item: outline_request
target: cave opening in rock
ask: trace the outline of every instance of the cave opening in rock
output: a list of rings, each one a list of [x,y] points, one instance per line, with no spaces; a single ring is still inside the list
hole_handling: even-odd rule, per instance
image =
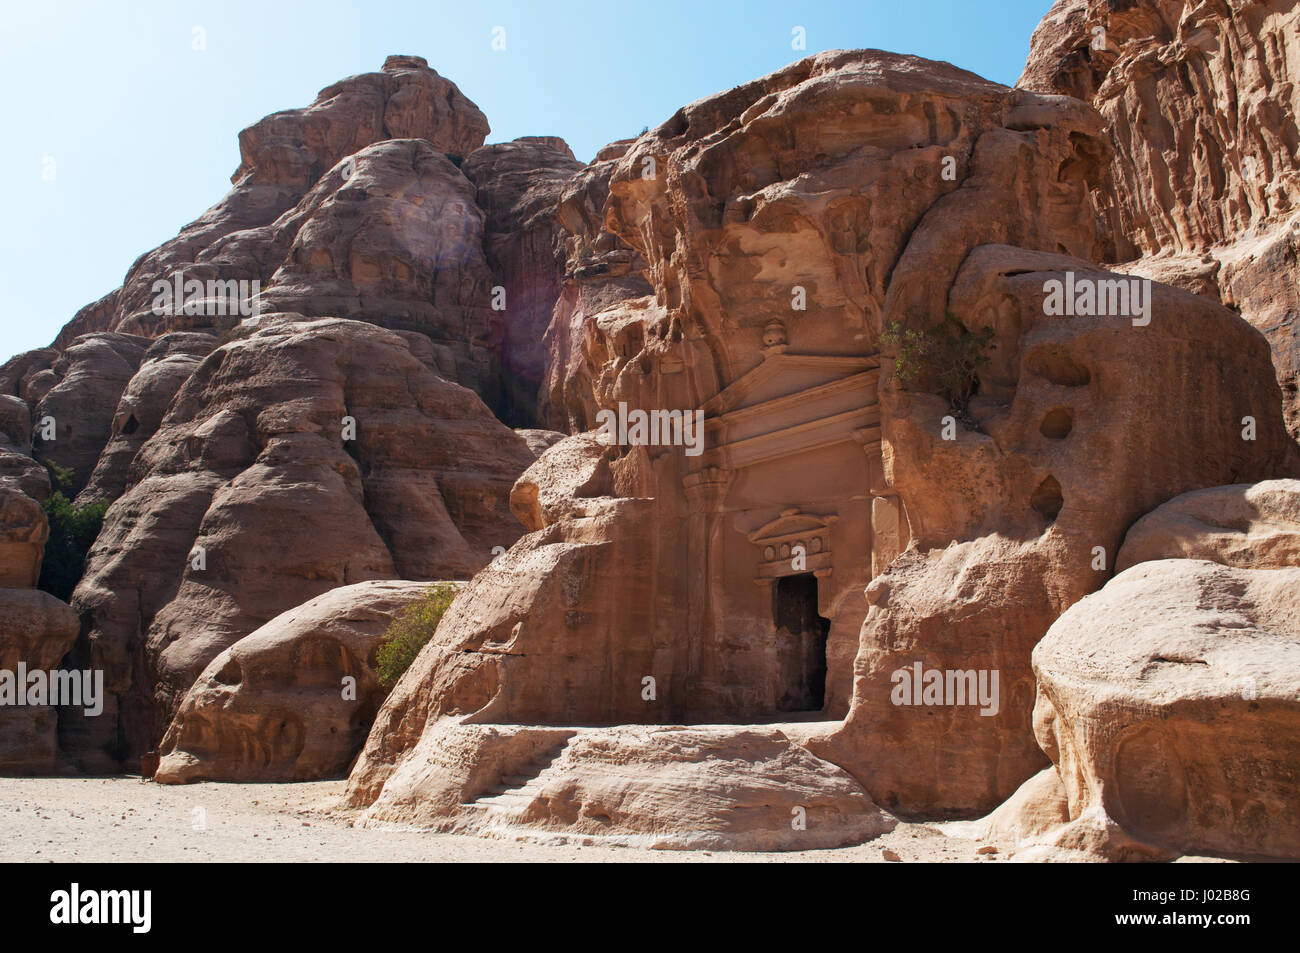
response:
[[[778,711],[819,711],[824,707],[827,660],[826,652],[830,621],[818,614],[818,586],[816,577],[810,572],[779,578],[773,587],[773,617],[777,631],[777,674],[779,679],[777,705]]]

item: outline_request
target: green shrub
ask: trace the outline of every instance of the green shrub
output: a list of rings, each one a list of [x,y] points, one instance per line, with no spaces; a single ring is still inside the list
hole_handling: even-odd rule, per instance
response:
[[[950,314],[940,324],[924,329],[906,327],[899,323],[889,324],[882,336],[882,341],[896,349],[894,376],[907,389],[937,393],[946,399],[957,416],[969,425],[968,404],[978,385],[979,372],[987,365],[995,334],[989,327],[972,334]]]
[[[439,583],[430,587],[420,600],[406,607],[394,618],[385,634],[385,641],[378,649],[376,659],[377,675],[381,686],[392,687],[412,663],[423,647],[432,637],[443,615],[457,593],[457,586],[445,583]]]
[[[45,547],[38,588],[68,602],[83,573],[86,556],[100,530],[108,502],[97,502],[78,508],[59,489],[42,503],[49,525],[50,533]]]
[[[52,461],[46,460],[44,464],[50,476],[52,489],[61,491],[65,494],[70,493],[76,470],[72,467],[63,467]]]

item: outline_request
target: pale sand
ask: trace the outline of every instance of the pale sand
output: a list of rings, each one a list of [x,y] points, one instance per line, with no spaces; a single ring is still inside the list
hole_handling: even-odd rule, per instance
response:
[[[832,850],[780,853],[668,851],[605,847],[556,846],[459,835],[365,829],[349,826],[354,813],[337,807],[345,781],[276,784],[199,783],[180,786],[146,783],[137,778],[0,778],[0,862],[50,862],[339,862],[566,862],[883,862],[882,848],[896,852],[903,861],[998,862],[1003,855],[976,855],[980,842],[946,836],[930,825],[905,824],[867,844]],[[206,828],[197,831],[195,808],[202,810]]]

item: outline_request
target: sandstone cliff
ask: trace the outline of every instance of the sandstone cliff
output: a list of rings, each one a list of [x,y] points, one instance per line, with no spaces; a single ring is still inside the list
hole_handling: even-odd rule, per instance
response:
[[[1106,121],[1115,152],[1108,173],[1093,197],[1103,236],[1101,261],[1129,263],[1126,268],[1209,296],[1240,313],[1269,338],[1292,436],[1300,439],[1300,245],[1300,5],[1294,0],[1254,0],[1245,3],[1139,0],[1119,4],[1093,0],[1059,0],[1035,33],[1019,87],[1066,94],[1092,102]]]

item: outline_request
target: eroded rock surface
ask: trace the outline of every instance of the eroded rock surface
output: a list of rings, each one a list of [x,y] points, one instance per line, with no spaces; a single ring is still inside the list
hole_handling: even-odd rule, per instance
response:
[[[77,338],[52,364],[49,372],[55,380],[34,406],[33,418],[34,432],[33,443],[36,459],[73,470],[68,496],[75,495],[85,486],[112,434],[114,411],[123,392],[136,372],[150,342],[138,336],[104,331]],[[51,425],[53,437],[45,438],[47,418]]]
[[[77,614],[67,604],[47,593],[30,588],[0,588],[0,672],[15,680],[9,690],[36,690],[35,682],[17,686],[18,673],[28,674],[39,671],[44,682],[44,696],[37,705],[30,694],[24,694],[26,704],[18,705],[15,698],[7,698],[0,706],[0,773],[47,774],[60,768],[57,740],[57,709],[50,704],[49,672],[56,669],[76,638],[78,630]]]
[[[1075,96],[1093,103],[1108,123],[1115,156],[1093,200],[1103,227],[1102,261],[1135,263],[1128,268],[1212,297],[1239,312],[1269,338],[1292,435],[1300,439],[1300,167],[1300,4],[1286,0],[1226,4],[1173,0],[1137,0],[1120,4],[1096,0],[1058,0],[1034,35],[1020,87]]]
[[[157,315],[153,309],[155,280],[169,280],[180,270],[188,280],[269,280],[280,261],[257,259],[264,242],[259,231],[295,207],[322,177],[349,156],[373,144],[393,139],[423,139],[432,151],[460,159],[481,145],[489,129],[485,116],[452,83],[436,74],[420,56],[391,56],[379,72],[350,77],[323,89],[309,107],[273,113],[239,133],[241,164],[232,176],[234,186],[224,199],[170,241],[141,257],[132,267],[114,301],[114,329],[155,334],[164,330],[186,330],[194,324],[193,316],[183,314]],[[232,246],[246,253],[232,254]]]
[[[1140,519],[1129,529],[1116,560],[1116,570],[1120,572],[1142,562],[1174,558],[1207,560],[1242,569],[1261,569],[1300,567],[1300,480],[1274,480],[1260,483],[1208,488],[1176,497]]]
[[[850,775],[810,754],[777,728],[637,727],[554,729],[442,722],[420,740],[422,772],[402,773],[390,780],[364,821],[371,826],[415,822],[438,829],[558,841],[668,849],[772,850],[821,849],[861,842],[893,828],[895,820],[877,808]]]
[[[285,610],[336,587],[374,579],[467,578],[521,533],[507,506],[507,489],[533,458],[524,441],[495,420],[475,394],[437,375],[434,352],[423,334],[406,337],[361,322],[282,317],[208,355],[177,393],[165,420],[135,458],[128,490],[110,507],[73,601],[87,624],[77,652],[107,672],[112,717],[68,727],[69,751],[92,761],[108,733],[120,730],[132,750],[152,748],[184,693],[217,654]]]
[[[558,297],[566,258],[562,230],[554,212],[566,181],[583,168],[562,138],[529,136],[505,143],[487,145],[471,154],[461,169],[477,189],[476,202],[486,215],[484,244],[495,287],[503,289],[501,364],[505,393],[501,419],[515,426],[526,426],[538,421],[537,397],[550,357],[543,339]]]
[[[11,480],[0,481],[0,588],[29,588],[37,585],[44,554],[44,548],[49,536],[49,528],[46,516],[39,502],[28,495]]]
[[[1196,559],[1141,562],[1063,614],[1033,652],[1039,690],[1034,715],[1036,736],[1056,767],[1068,796],[1070,823],[1043,836],[1045,852],[1073,851],[1108,859],[1147,859],[1186,853],[1275,858],[1300,856],[1300,803],[1295,783],[1300,759],[1300,568],[1244,570]]]
[[[342,776],[361,747],[376,712],[387,692],[376,677],[376,653],[394,617],[429,591],[427,582],[375,581],[340,587],[283,613],[217,655],[189,689],[160,747],[161,763],[154,780],[171,783],[205,780],[297,781]]]
[[[812,754],[849,772],[884,809],[948,814],[988,811],[1047,763],[1032,736],[1032,647],[1060,612],[1108,578],[1091,565],[1099,545],[1109,566],[1130,523],[1173,495],[1249,473],[1252,479],[1284,475],[1293,463],[1264,339],[1226,309],[1178,290],[1155,286],[1148,326],[1119,315],[1064,317],[1044,314],[1045,283],[1073,272],[1091,282],[1116,279],[1085,260],[1097,247],[1086,196],[1104,172],[1110,151],[1097,113],[1072,99],[1006,89],[945,65],[863,50],[822,54],[739,88],[695,103],[569,182],[560,215],[572,237],[570,271],[548,335],[556,356],[545,405],[569,426],[590,431],[551,446],[513,488],[511,506],[531,532],[469,583],[429,646],[388,698],[350,780],[353,803],[382,805],[386,817],[437,815],[410,794],[443,769],[430,741],[469,715],[477,725],[732,724],[772,723]],[[944,440],[946,399],[897,387],[881,332],[893,323],[921,330],[947,311],[969,332],[990,328],[995,346],[969,411],[974,427]],[[998,670],[1001,696],[990,715],[971,707],[901,709],[890,703],[892,672],[922,659],[928,667]],[[592,432],[598,411],[700,411],[704,440],[609,441]],[[580,281],[578,267],[605,257],[641,260],[653,294]],[[1241,440],[1243,414],[1257,415],[1259,440]],[[1097,459],[1118,461],[1098,479]]]
[[[122,494],[128,482],[130,466],[140,448],[158,429],[176,393],[197,367],[202,359],[216,347],[218,341],[209,334],[174,332],[162,336],[152,343],[144,353],[139,368],[125,388],[114,412],[109,439],[95,466],[87,485],[75,499],[78,506],[99,502],[110,502]]]

